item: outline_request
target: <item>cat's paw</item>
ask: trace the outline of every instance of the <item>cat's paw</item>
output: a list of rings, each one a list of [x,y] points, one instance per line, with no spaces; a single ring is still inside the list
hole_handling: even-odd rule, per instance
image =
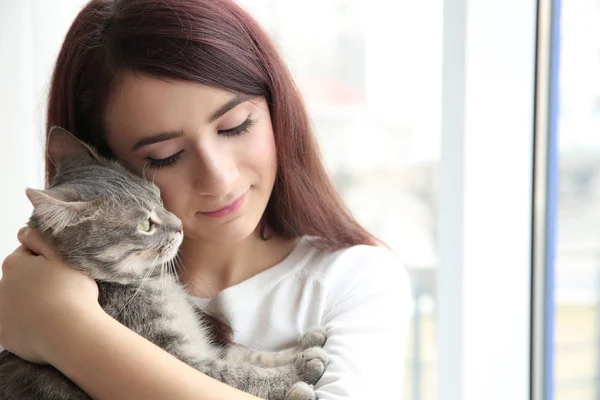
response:
[[[312,385],[310,385],[304,382],[297,382],[289,389],[285,396],[285,400],[316,400],[317,398]]]
[[[323,349],[319,347],[314,347],[303,351],[298,356],[296,363],[298,373],[301,380],[309,384],[315,384],[322,376],[329,362],[329,357]]]
[[[327,339],[327,335],[325,329],[320,327],[316,327],[309,330],[304,334],[300,341],[300,346],[302,350],[305,350],[314,347],[323,347]]]

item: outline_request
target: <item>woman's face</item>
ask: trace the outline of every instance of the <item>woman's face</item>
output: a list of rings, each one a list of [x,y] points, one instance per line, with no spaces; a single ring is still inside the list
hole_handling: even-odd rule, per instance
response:
[[[127,74],[110,99],[106,116],[107,142],[117,159],[131,170],[152,180],[160,188],[165,207],[182,219],[186,237],[208,242],[231,243],[242,240],[254,232],[263,214],[273,188],[277,166],[275,145],[269,111],[264,98],[241,97],[232,93],[196,83],[167,81],[136,74]]]

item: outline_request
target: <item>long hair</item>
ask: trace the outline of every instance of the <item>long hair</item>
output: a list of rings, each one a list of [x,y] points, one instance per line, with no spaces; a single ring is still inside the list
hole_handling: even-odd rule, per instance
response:
[[[123,72],[130,71],[158,78],[194,82],[234,92],[265,97],[271,114],[278,161],[275,184],[262,220],[277,234],[290,239],[306,235],[316,236],[325,247],[338,248],[361,244],[380,243],[356,221],[342,201],[324,167],[303,100],[289,72],[272,41],[255,20],[232,0],[92,0],[80,12],[67,33],[54,69],[49,96],[47,128],[56,125],[67,129],[83,141],[93,146],[105,157],[113,157],[106,141],[103,121],[110,93],[116,86]],[[46,159],[46,183],[55,175],[54,165]]]

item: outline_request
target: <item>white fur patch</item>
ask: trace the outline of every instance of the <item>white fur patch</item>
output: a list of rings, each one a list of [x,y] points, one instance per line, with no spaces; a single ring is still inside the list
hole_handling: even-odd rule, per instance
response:
[[[164,277],[165,281],[161,283],[160,280],[156,279],[149,283],[149,287],[162,292],[164,297],[170,299],[163,303],[162,317],[160,322],[165,329],[176,331],[184,331],[186,335],[183,346],[182,352],[196,358],[198,360],[217,357],[217,352],[210,344],[208,333],[204,327],[200,327],[197,321],[197,317],[192,305],[188,299],[188,295],[182,287],[174,281],[174,277]],[[177,327],[177,329],[171,328],[172,327]]]

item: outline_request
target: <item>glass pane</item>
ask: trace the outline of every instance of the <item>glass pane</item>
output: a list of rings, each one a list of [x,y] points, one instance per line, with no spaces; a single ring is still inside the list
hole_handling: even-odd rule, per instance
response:
[[[598,351],[600,318],[597,295],[600,291],[600,89],[600,2],[596,0],[562,1],[559,80],[560,106],[558,125],[560,159],[559,166],[559,195],[555,301],[556,305],[555,358],[555,400],[590,400],[600,398],[599,383]]]
[[[403,399],[427,400],[436,398],[435,281],[437,262],[436,227],[436,168],[438,164],[440,133],[442,2],[435,0],[408,1],[398,0],[392,2],[348,0],[323,1],[313,0],[244,0],[240,3],[263,24],[275,39],[291,69],[307,104],[321,147],[325,161],[339,190],[355,215],[362,223],[400,254],[410,271],[416,306],[408,346]]]

